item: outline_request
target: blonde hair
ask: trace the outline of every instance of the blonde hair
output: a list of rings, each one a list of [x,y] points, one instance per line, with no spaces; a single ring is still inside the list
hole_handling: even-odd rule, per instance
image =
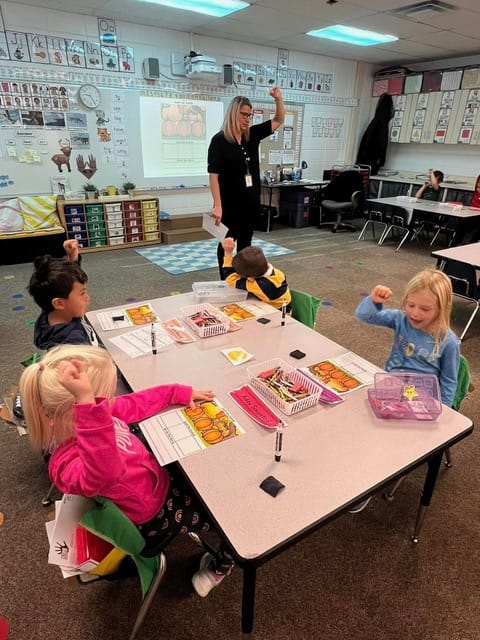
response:
[[[59,382],[57,370],[60,362],[67,360],[77,360],[83,363],[95,396],[113,398],[117,381],[116,367],[106,350],[98,347],[85,345],[60,345],[49,350],[39,364],[32,364],[24,370],[20,379],[19,390],[30,440],[33,447],[43,451],[51,451],[62,442],[75,434],[75,427],[73,413],[74,399],[71,393]]]
[[[236,135],[239,131],[238,122],[240,110],[243,106],[247,106],[253,109],[252,104],[247,96],[237,96],[229,103],[221,129],[226,139],[231,143],[236,142]],[[249,140],[249,128],[243,133],[243,137],[247,140]]]
[[[436,269],[425,269],[416,274],[408,283],[405,290],[403,301],[404,308],[408,296],[427,289],[435,298],[437,306],[437,315],[429,330],[435,341],[435,352],[436,354],[447,339],[450,326],[450,317],[452,305],[452,285],[450,280],[446,274]]]

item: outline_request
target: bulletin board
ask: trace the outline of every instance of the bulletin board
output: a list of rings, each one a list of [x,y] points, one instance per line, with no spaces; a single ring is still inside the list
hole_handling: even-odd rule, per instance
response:
[[[285,103],[285,110],[286,112],[284,124],[269,137],[262,141],[260,149],[260,167],[261,175],[266,170],[275,171],[276,165],[296,166],[300,166],[301,144],[301,138],[303,125],[304,105]],[[275,111],[275,105],[271,102],[259,103],[253,102],[253,118],[252,125],[261,122],[269,118],[273,118]]]

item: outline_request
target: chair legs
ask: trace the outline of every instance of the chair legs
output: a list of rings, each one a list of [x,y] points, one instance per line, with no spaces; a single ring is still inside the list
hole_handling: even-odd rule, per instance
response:
[[[363,238],[369,226],[371,226],[372,230],[372,235],[375,240],[375,235],[376,225],[381,225],[382,229],[380,236],[380,238],[388,227],[387,223],[382,221],[382,220],[371,218],[365,221],[365,223],[357,239],[358,242]]]
[[[388,501],[393,501],[394,495],[398,489],[405,479],[407,475],[404,475],[395,482],[392,487],[385,490],[383,494],[383,498]],[[451,453],[450,448],[445,450],[445,465],[448,469],[452,467],[451,457]]]
[[[398,251],[407,239],[411,231],[407,228],[396,224],[391,224],[385,229],[378,242],[379,245],[383,244],[383,243],[391,232],[393,236],[394,229],[403,232],[402,238],[400,242],[394,251]]]
[[[129,640],[134,640],[147,614],[152,602],[161,583],[167,567],[165,554],[161,553],[159,556],[160,564],[157,574],[149,590],[142,603],[136,618],[133,628],[129,637]]]
[[[50,506],[53,502],[53,498],[52,497],[56,489],[56,488],[53,482],[51,484],[46,496],[42,499],[42,505],[46,507]]]

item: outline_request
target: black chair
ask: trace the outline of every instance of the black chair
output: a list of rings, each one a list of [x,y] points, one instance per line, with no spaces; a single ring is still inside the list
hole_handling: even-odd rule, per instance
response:
[[[363,207],[365,199],[364,183],[364,179],[359,169],[348,169],[339,172],[325,188],[322,193],[320,205],[321,209],[320,221],[319,226],[332,225],[332,233],[340,229],[357,230],[351,222],[345,222],[343,218],[348,215],[352,218],[363,212]],[[335,221],[322,222],[324,212],[329,212],[335,215]]]
[[[473,304],[474,308],[460,336],[460,340],[463,340],[480,307],[480,288],[477,282],[477,272],[474,266],[469,264],[452,259],[446,259],[441,262],[440,267],[443,272],[450,278],[454,295]]]

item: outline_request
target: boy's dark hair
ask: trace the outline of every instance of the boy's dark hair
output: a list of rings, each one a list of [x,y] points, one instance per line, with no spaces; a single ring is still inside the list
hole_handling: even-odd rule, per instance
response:
[[[232,264],[233,269],[241,276],[246,277],[251,277],[256,278],[261,276],[268,270],[268,263],[262,250],[256,246],[248,246],[237,253],[233,259]]]
[[[35,258],[34,263],[34,272],[31,277],[28,288],[29,293],[42,310],[49,313],[53,310],[52,300],[55,298],[67,298],[71,292],[75,283],[85,284],[88,280],[87,274],[81,269],[77,263],[61,258],[55,258],[49,255],[46,255]]]
[[[433,173],[433,175],[437,178],[439,182],[443,182],[444,178],[444,174],[443,172],[439,170],[435,170]]]

